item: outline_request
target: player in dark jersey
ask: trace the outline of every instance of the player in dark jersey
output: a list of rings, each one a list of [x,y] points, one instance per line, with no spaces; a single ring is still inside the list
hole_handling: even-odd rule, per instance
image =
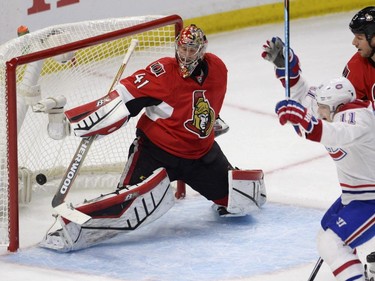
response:
[[[357,97],[366,100],[370,100],[372,103],[373,109],[375,109],[374,100],[375,102],[375,6],[369,6],[356,13],[352,19],[349,25],[350,30],[354,33],[354,38],[352,44],[359,50],[349,61],[345,67],[342,75],[346,77],[351,81],[355,88],[357,93]],[[369,280],[374,281],[375,279],[375,251],[366,257],[368,265],[367,272]]]
[[[343,72],[343,76],[349,79],[356,89],[357,97],[364,100],[369,100],[374,104],[375,96],[375,22],[375,6],[371,6],[363,9],[354,15],[349,25],[350,30],[353,32],[354,36],[352,43],[357,49],[358,51],[348,62]]]
[[[227,89],[227,69],[222,60],[212,53],[206,53],[207,38],[201,29],[192,24],[182,29],[175,42],[175,57],[165,57],[153,62],[146,67],[125,78],[105,97],[65,112],[76,135],[82,137],[108,134],[120,128],[130,118],[137,115],[145,108],[137,124],[136,138],[130,148],[129,156],[115,195],[105,196],[75,207],[81,212],[90,216],[91,220],[81,225],[61,219],[62,229],[49,234],[41,244],[44,247],[65,251],[75,250],[87,247],[113,236],[119,230],[132,230],[161,216],[173,205],[170,195],[169,181],[181,180],[213,203],[213,209],[221,216],[243,216],[251,213],[267,202],[262,170],[236,170],[230,163],[215,140],[215,122],[219,117]]]

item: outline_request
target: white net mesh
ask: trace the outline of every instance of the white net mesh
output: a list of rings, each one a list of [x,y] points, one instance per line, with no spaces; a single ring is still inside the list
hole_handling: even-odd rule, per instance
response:
[[[94,42],[76,51],[22,65],[17,68],[17,110],[18,132],[18,161],[20,200],[29,202],[31,195],[30,186],[34,190],[41,188],[34,180],[37,174],[43,173],[49,182],[55,179],[59,181],[67,168],[81,139],[70,135],[61,140],[54,140],[47,134],[48,114],[33,112],[31,104],[48,97],[65,96],[67,100],[66,110],[106,95],[120,66],[132,38],[138,39],[139,43],[125,71],[125,76],[163,56],[174,56],[175,25],[170,24],[100,44]],[[8,245],[8,229],[9,160],[7,150],[8,102],[6,96],[6,62],[15,57],[36,52],[136,25],[162,18],[161,16],[149,16],[84,22],[54,26],[24,35],[8,42],[0,47],[0,132],[1,136],[0,141],[0,244]],[[116,184],[126,160],[128,148],[134,138],[135,119],[131,119],[127,126],[100,140],[94,142],[84,163],[75,185],[88,185],[93,188]],[[84,174],[96,175],[105,174],[105,182],[97,176],[84,178]],[[114,174],[114,182],[108,181],[107,174]]]

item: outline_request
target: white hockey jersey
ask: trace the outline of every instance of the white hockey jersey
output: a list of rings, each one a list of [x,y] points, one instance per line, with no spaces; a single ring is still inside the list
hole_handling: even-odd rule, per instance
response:
[[[319,142],[323,144],[334,161],[336,165],[339,180],[342,190],[342,203],[345,205],[354,200],[375,200],[375,116],[369,104],[360,100],[357,100],[344,106],[335,115],[332,122],[322,121],[322,129]],[[309,109],[312,114],[318,118],[317,111],[317,104],[314,96],[315,88],[309,88],[301,76],[299,81],[295,86],[291,88],[291,98],[299,102]]]

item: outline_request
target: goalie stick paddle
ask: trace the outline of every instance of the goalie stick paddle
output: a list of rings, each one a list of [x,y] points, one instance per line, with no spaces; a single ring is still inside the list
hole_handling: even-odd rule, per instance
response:
[[[56,208],[59,205],[64,202],[64,200],[78,173],[82,162],[86,156],[91,145],[96,137],[91,137],[82,139],[66,172],[62,179],[58,189],[52,201],[52,207]]]
[[[92,137],[82,139],[70,164],[63,178],[62,179],[57,191],[52,200],[52,206],[57,213],[61,215],[67,219],[77,223],[81,224],[87,221],[91,218],[85,214],[78,211],[64,202],[65,199],[73,183],[84,160],[89,150],[89,149],[96,137],[97,136],[90,136]],[[139,42],[137,39],[132,39],[132,40],[121,65],[116,75],[108,92],[109,93],[113,90],[114,86],[118,83],[123,73],[130,58]]]

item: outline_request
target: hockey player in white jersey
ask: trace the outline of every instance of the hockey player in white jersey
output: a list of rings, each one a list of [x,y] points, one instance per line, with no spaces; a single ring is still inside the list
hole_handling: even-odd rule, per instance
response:
[[[372,146],[375,142],[375,117],[368,107],[369,103],[355,99],[355,90],[348,79],[341,77],[324,83],[316,89],[317,111],[320,119],[314,117],[309,110],[293,99],[283,100],[276,105],[276,112],[282,125],[290,123],[298,127],[300,134],[309,140],[322,143],[336,164],[339,182],[342,189],[342,194],[328,210],[322,219],[321,224],[322,228],[318,235],[318,250],[321,257],[330,267],[337,280],[366,280],[363,273],[363,267],[356,253],[356,248],[375,237],[375,150]],[[310,88],[310,95],[313,93]]]
[[[298,57],[290,49],[290,86],[291,98],[278,102],[275,110],[282,125],[289,123],[293,125],[299,135],[311,141],[323,143],[336,165],[338,178],[343,194],[332,204],[323,217],[321,223],[322,227],[317,237],[319,254],[331,269],[333,274],[337,280],[373,281],[375,277],[368,272],[366,277],[363,266],[356,252],[357,247],[364,244],[375,236],[375,151],[374,147],[375,139],[375,117],[368,102],[356,99],[355,89],[348,79],[341,77],[327,81],[318,87],[309,87],[301,75]],[[285,67],[282,63],[281,53],[275,51],[278,43],[283,51],[283,42],[278,38],[274,38],[264,46],[263,58],[275,64],[276,75],[284,85]]]

